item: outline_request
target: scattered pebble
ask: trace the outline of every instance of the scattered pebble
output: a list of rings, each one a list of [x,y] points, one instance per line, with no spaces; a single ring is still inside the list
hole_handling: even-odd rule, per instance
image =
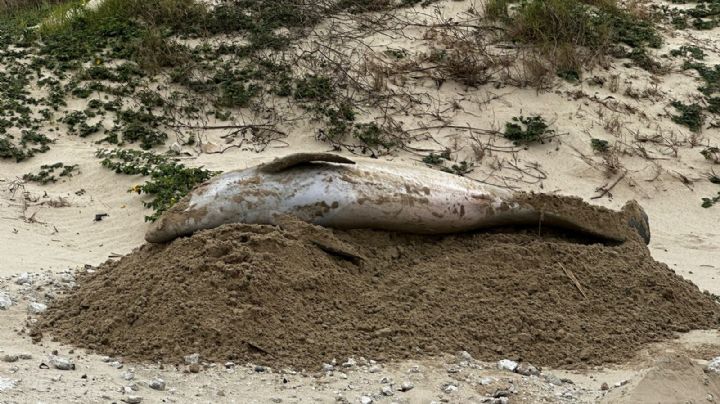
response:
[[[138,404],[142,402],[142,397],[139,396],[129,395],[127,396],[120,401],[122,401],[128,404]]]
[[[9,309],[12,304],[12,301],[9,296],[3,293],[0,293],[0,310],[5,310]]]
[[[184,357],[184,360],[186,364],[190,365],[199,363],[199,354],[197,353],[193,353],[195,354],[188,355]]]
[[[405,392],[412,390],[414,387],[413,383],[407,381],[402,383],[398,391]]]
[[[147,385],[151,388],[151,389],[160,391],[164,391],[166,387],[166,382],[162,379],[158,378],[153,380]]]
[[[328,372],[332,372],[334,370],[334,366],[330,364],[326,363],[324,364],[323,365],[323,371]]]
[[[392,396],[394,393],[391,387],[387,385],[386,385],[382,387],[381,391],[382,395],[387,396]]]
[[[479,384],[482,385],[487,385],[491,384],[496,381],[496,379],[491,377],[483,377],[479,380]]]
[[[468,362],[472,362],[475,360],[474,359],[470,353],[466,351],[459,351],[457,355],[458,359],[464,361]]]
[[[368,370],[369,373],[377,373],[381,371],[382,369],[383,368],[379,365],[372,365]]]
[[[19,285],[31,284],[33,282],[31,281],[29,273],[25,272],[22,272],[15,281],[16,284]]]
[[[135,376],[133,372],[129,371],[124,371],[126,372],[121,373],[121,377],[125,380],[128,381],[133,380]]]
[[[55,369],[62,370],[75,370],[75,364],[72,363],[69,359],[56,356],[55,356],[50,359],[50,363]]]
[[[7,354],[2,356],[1,360],[4,362],[12,363],[17,361],[19,360],[19,356],[17,355],[13,355]]]
[[[516,366],[515,372],[524,376],[529,376],[533,375],[536,376],[540,374],[540,372],[536,367],[531,364],[527,363],[521,363]]]
[[[614,387],[620,387],[626,385],[628,382],[628,380],[622,380],[614,384]]]
[[[561,386],[563,384],[562,380],[558,377],[552,374],[544,374],[544,377],[545,381],[549,383],[557,386]]]
[[[230,369],[234,367],[235,367],[235,363],[231,361],[229,361],[224,364],[224,365],[226,369]]]
[[[497,365],[498,369],[503,370],[507,370],[513,372],[517,369],[518,365],[518,363],[514,361],[507,359],[503,359],[499,361],[498,361]]]
[[[360,401],[361,404],[372,404],[374,401],[371,397],[367,396],[361,396]]]
[[[603,384],[602,382],[601,389],[603,391],[605,391],[609,390],[609,386],[605,381]]]
[[[42,303],[34,302],[32,302],[28,304],[28,313],[31,314],[35,315],[40,314],[46,311],[48,306]]]
[[[346,368],[350,368],[356,366],[357,364],[357,362],[352,358],[348,358],[348,360],[341,365]]]
[[[442,389],[443,392],[447,394],[450,394],[458,390],[458,386],[452,383],[445,383],[447,384],[443,384]]]

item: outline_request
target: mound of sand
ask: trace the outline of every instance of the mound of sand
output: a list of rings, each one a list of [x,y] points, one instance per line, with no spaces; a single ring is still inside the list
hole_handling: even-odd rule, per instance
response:
[[[357,355],[382,361],[466,350],[481,359],[513,358],[541,365],[573,367],[627,360],[643,344],[674,336],[674,332],[716,327],[720,324],[720,307],[691,283],[682,279],[666,266],[653,260],[639,236],[615,246],[552,229],[499,229],[489,232],[430,237],[364,230],[334,231],[289,221],[281,226],[228,225],[163,245],[145,245],[118,261],[105,263],[96,272],[79,278],[79,287],[51,307],[32,332],[104,353],[139,360],[181,362],[183,356],[196,352],[209,361],[235,360],[271,365],[315,369],[325,362]]]

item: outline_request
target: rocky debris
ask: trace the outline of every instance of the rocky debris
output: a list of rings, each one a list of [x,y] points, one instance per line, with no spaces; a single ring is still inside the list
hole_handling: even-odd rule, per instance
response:
[[[495,378],[491,377],[483,377],[479,380],[479,384],[482,385],[488,385],[493,383],[497,380]]]
[[[613,386],[616,388],[621,387],[627,384],[628,382],[628,380],[622,380],[618,382],[616,382]]]
[[[32,279],[30,278],[30,274],[27,272],[23,272],[16,278],[15,283],[18,285],[32,284]]]
[[[164,391],[166,387],[166,383],[163,379],[159,378],[155,379],[153,379],[148,385],[151,389],[160,391]]]
[[[441,389],[444,393],[449,394],[456,392],[458,390],[458,386],[453,382],[447,382],[449,383],[444,383],[441,387]]]
[[[227,361],[229,362],[225,362],[224,367],[227,369],[231,369],[235,367],[235,363],[231,361]]]
[[[541,373],[540,372],[536,367],[531,364],[522,362],[524,363],[519,363],[515,369],[515,372],[524,376],[537,376]]]
[[[398,391],[405,392],[412,390],[414,388],[414,384],[411,382],[407,381],[402,383]]]
[[[474,362],[474,359],[470,353],[466,351],[461,351],[457,353],[457,357],[459,361],[470,362]]]
[[[369,367],[368,370],[369,373],[379,373],[382,369],[383,368],[379,365],[373,365]]]
[[[138,404],[142,402],[142,397],[133,395],[129,395],[125,397],[120,400],[128,404]]]
[[[518,366],[518,363],[514,361],[507,359],[503,359],[497,362],[497,368],[501,370],[507,370],[514,373]]]
[[[357,361],[352,358],[348,358],[348,360],[342,364],[342,367],[347,368],[351,368],[357,365]]]
[[[600,389],[602,390],[600,391],[605,391],[609,390],[609,386],[608,383],[604,382],[603,382]]]
[[[12,301],[10,297],[7,294],[0,292],[0,310],[5,310],[9,309],[12,305]]]
[[[371,397],[367,396],[361,396],[360,399],[360,403],[363,404],[372,404],[374,401]]]
[[[324,372],[332,372],[334,370],[334,366],[330,364],[326,363],[324,363],[322,368]]]
[[[48,306],[42,303],[34,302],[32,302],[28,304],[28,313],[33,315],[37,315],[42,313],[46,311],[48,307]]]
[[[121,374],[121,378],[127,381],[129,381],[133,380],[135,376],[133,372],[131,371],[126,371],[122,373]]]
[[[720,356],[714,358],[709,361],[705,368],[706,373],[707,372],[720,373]]]
[[[32,355],[30,354],[25,353],[21,354],[18,354],[19,359],[24,360],[28,360],[32,359]]]
[[[75,370],[75,364],[70,361],[69,359],[57,356],[54,356],[50,358],[50,363],[55,369],[62,370]]]
[[[393,390],[391,386],[386,385],[381,387],[381,394],[385,396],[391,396],[394,394]]]
[[[18,355],[4,354],[0,360],[2,360],[4,362],[11,363],[16,362],[19,360],[19,356]]]

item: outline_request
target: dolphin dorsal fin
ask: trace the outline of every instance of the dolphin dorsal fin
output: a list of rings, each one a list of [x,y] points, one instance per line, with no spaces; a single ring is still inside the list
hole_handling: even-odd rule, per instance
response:
[[[328,162],[346,164],[355,164],[355,162],[345,157],[330,153],[295,153],[279,158],[277,158],[270,162],[262,165],[258,167],[258,170],[265,173],[277,173],[304,163],[315,162]]]

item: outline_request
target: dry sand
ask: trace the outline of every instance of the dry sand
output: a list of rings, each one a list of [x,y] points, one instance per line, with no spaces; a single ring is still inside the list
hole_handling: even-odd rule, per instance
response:
[[[464,403],[514,385],[518,392],[512,398],[529,402],[568,401],[567,393],[579,402],[704,402],[710,393],[718,400],[717,376],[703,373],[699,366],[720,353],[720,336],[716,331],[694,332],[641,350],[634,359],[624,364],[574,372],[545,370],[576,382],[557,386],[541,378],[494,370],[491,363],[459,364],[455,358],[383,363],[381,373],[370,373],[371,364],[326,374],[258,373],[253,366],[225,369],[220,366],[195,375],[150,364],[126,364],[119,370],[94,355],[46,340],[35,346],[28,335],[26,307],[30,301],[48,301],[46,294],[56,295],[63,290],[62,271],[98,265],[110,257],[127,254],[143,243],[145,209],[136,195],[125,191],[144,179],[116,175],[97,164],[94,140],[60,136],[50,151],[20,164],[0,160],[0,277],[0,290],[12,295],[15,305],[0,313],[0,354],[31,353],[34,359],[10,363],[0,362],[0,402],[109,402],[141,394],[146,402],[202,400],[208,402],[267,402],[276,397],[288,402],[316,400],[323,402],[333,401],[339,393],[356,403],[362,395],[372,395],[379,401],[429,402],[442,399]],[[644,71],[616,63],[592,73],[605,78],[619,77],[617,90],[581,84],[558,83],[553,91],[545,92],[510,87],[470,89],[448,82],[437,91],[430,81],[413,83],[439,100],[426,106],[426,113],[456,103],[463,107],[451,116],[454,124],[496,128],[517,114],[538,114],[554,119],[553,128],[562,135],[553,142],[520,151],[517,161],[499,153],[486,158],[470,176],[527,190],[573,195],[616,210],[628,200],[637,199],[650,216],[652,237],[649,249],[654,259],[665,264],[701,289],[720,295],[720,208],[701,209],[700,198],[717,193],[717,186],[704,180],[712,167],[687,140],[693,136],[688,130],[669,121],[667,105],[671,99],[688,100],[699,84],[695,78],[676,70],[657,78]],[[288,146],[259,153],[233,148],[222,154],[196,154],[186,163],[221,170],[243,168],[295,151],[325,151],[329,147],[314,140],[315,125],[305,121],[288,125]],[[621,160],[627,173],[605,197],[594,199],[600,187],[613,184],[620,174],[607,176],[588,145],[591,137],[626,143],[629,149],[643,147],[654,159],[623,155]],[[22,184],[18,189],[16,179],[42,165],[59,161],[80,165],[80,175],[49,185]],[[709,54],[707,63],[720,63],[717,30],[666,35],[666,44],[658,54],[688,43],[700,43]],[[41,370],[37,368],[55,348],[60,355],[74,357],[77,371]],[[388,46],[424,49],[423,41],[377,36],[366,41],[379,52]],[[466,132],[432,133],[444,145],[460,144],[460,159],[473,155]],[[659,134],[682,143],[676,153],[661,144],[636,142],[635,132],[645,135]],[[391,378],[396,388],[406,378],[416,386],[406,394],[395,391],[395,396],[382,398],[382,377]],[[469,1],[442,2],[444,15],[453,16],[467,8]],[[161,392],[144,387],[143,382],[159,376],[165,378],[171,391]],[[133,382],[121,379],[122,372],[135,367],[140,392],[121,390]],[[15,285],[15,281],[21,272],[41,273],[34,285]],[[701,144],[718,145],[720,134],[716,128],[703,131]],[[420,165],[417,155],[400,152],[385,159]],[[656,87],[657,98],[633,98],[626,94]],[[444,393],[446,382],[453,380],[460,386],[457,392]],[[606,131],[612,121],[620,122],[621,129],[614,135]],[[479,383],[483,376],[499,379],[486,386]],[[538,167],[541,171],[518,172],[517,167]],[[103,221],[94,222],[97,213],[109,213]],[[610,393],[599,390],[603,381],[609,383]],[[408,372],[414,364],[421,364],[419,372]],[[447,373],[452,366],[460,366],[459,373]],[[419,114],[411,123],[426,120]],[[219,143],[210,133],[207,140]]]

